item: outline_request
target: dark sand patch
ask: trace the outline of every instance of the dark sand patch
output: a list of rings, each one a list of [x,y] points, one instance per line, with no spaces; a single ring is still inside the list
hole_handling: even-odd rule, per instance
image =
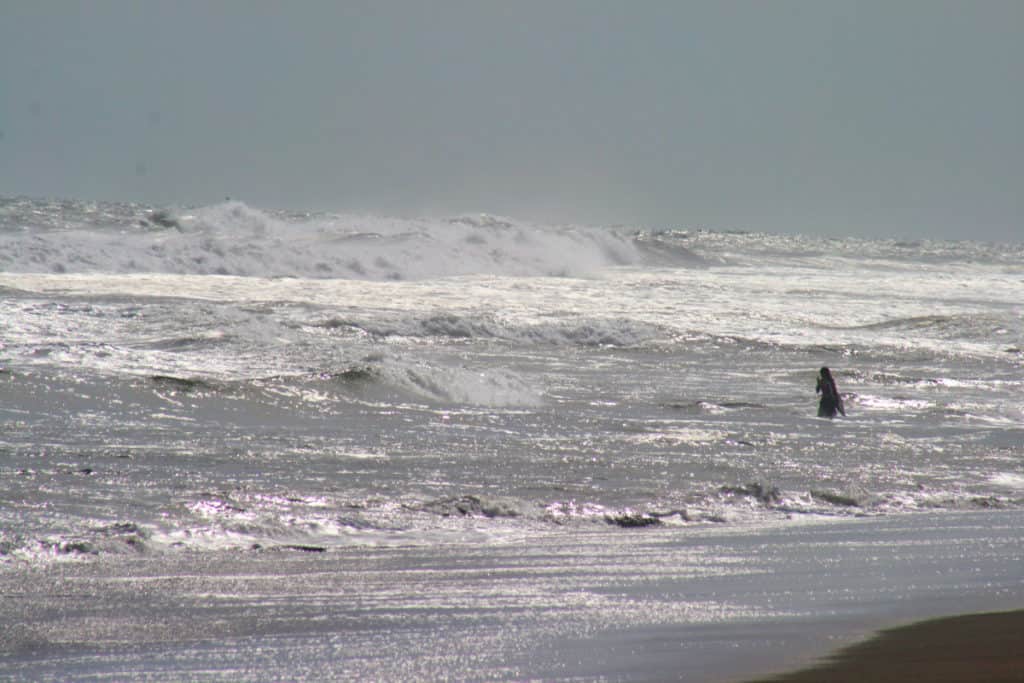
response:
[[[758,680],[764,683],[863,683],[867,682],[878,683],[919,681],[933,683],[996,683],[1024,681],[1024,610],[1008,612],[966,615],[932,620],[883,631],[871,639],[844,649],[828,657],[821,663],[800,671]]]

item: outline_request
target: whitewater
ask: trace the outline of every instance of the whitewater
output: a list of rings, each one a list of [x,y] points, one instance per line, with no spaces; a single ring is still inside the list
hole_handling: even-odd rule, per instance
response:
[[[0,672],[13,680],[113,678],[269,680],[726,680],[786,665],[832,642],[886,621],[1024,602],[1024,245],[815,237],[673,227],[548,225],[488,215],[418,218],[276,211],[232,201],[190,208],[0,197],[0,548]],[[829,366],[846,403],[846,418],[818,419],[815,376]]]

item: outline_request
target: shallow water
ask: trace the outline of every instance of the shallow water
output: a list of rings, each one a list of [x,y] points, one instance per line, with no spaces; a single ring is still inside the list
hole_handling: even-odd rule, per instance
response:
[[[101,556],[90,562],[39,565],[16,572],[0,569],[6,627],[0,633],[0,670],[8,680],[165,680],[514,681],[518,680],[733,681],[798,666],[881,625],[966,610],[993,610],[1022,605],[1022,511],[895,515],[863,519],[782,521],[753,528],[708,524],[682,531],[591,527],[567,537],[556,529],[501,543],[438,543],[409,547],[341,548],[322,553],[280,549]]]

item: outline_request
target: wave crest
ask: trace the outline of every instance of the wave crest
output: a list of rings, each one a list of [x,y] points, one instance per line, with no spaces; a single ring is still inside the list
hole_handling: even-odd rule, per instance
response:
[[[236,200],[188,211],[144,208],[133,205],[115,205],[97,213],[94,205],[62,206],[61,222],[36,217],[31,204],[6,218],[20,229],[0,231],[0,270],[11,272],[101,273],[124,274],[157,272],[178,274],[361,279],[370,280],[408,280],[486,274],[509,276],[586,276],[608,267],[648,263],[655,257],[648,243],[612,229],[540,225],[482,214],[436,220],[326,214],[295,214],[261,211]],[[658,258],[682,258],[679,254],[664,252]]]
[[[464,315],[446,313],[421,316],[404,314],[390,319],[376,319],[332,318],[317,324],[330,330],[338,328],[356,330],[378,338],[399,337],[422,338],[438,337],[458,340],[487,339],[517,343],[585,346],[608,346],[625,347],[636,346],[655,340],[671,338],[673,331],[653,324],[621,318],[593,319],[547,323],[515,324],[487,314]]]

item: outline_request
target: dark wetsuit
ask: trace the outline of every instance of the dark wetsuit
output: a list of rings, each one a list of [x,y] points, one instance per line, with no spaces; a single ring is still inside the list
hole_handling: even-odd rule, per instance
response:
[[[817,381],[816,392],[822,394],[819,405],[818,416],[823,417],[833,418],[837,412],[845,416],[845,411],[842,403],[842,399],[838,391],[834,380],[828,368],[823,366],[820,371]]]

